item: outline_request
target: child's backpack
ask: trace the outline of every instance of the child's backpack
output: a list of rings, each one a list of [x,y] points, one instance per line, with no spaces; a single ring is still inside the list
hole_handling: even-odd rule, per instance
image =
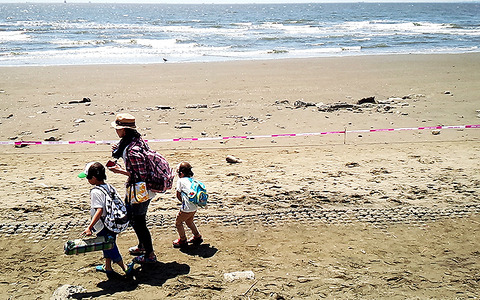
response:
[[[106,197],[105,205],[106,215],[102,219],[104,226],[112,232],[119,233],[127,229],[129,223],[126,208],[115,189],[109,185],[107,185],[108,189],[107,191],[104,187],[98,186],[96,187],[104,193]]]
[[[150,149],[145,149],[146,161],[146,167],[148,175],[146,178],[147,189],[151,190],[154,192],[164,192],[167,190],[172,188],[174,176],[173,172],[168,163],[166,159],[161,155],[155,151]]]
[[[189,178],[191,185],[189,189],[189,193],[187,195],[189,201],[201,207],[205,207],[207,205],[208,195],[207,191],[205,187],[204,183],[201,182],[193,178],[189,177]]]

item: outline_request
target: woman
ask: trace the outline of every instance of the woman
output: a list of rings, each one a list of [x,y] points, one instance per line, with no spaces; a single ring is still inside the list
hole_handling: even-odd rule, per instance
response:
[[[129,177],[126,183],[127,191],[138,182],[145,182],[147,175],[145,151],[149,149],[148,145],[141,137],[140,133],[136,130],[135,117],[127,113],[117,114],[115,121],[111,124],[116,130],[118,137],[121,138],[120,142],[114,146],[112,155],[115,159],[122,158],[125,164],[125,170],[118,164],[108,167],[112,172],[122,174]],[[126,203],[128,213],[130,217],[130,221],[139,241],[138,245],[129,249],[130,254],[138,256],[132,260],[137,263],[155,263],[157,260],[153,248],[151,235],[146,223],[146,216],[150,200],[156,196],[154,192],[147,190],[148,194],[148,200],[140,203],[132,203],[130,197],[130,193],[127,192]]]

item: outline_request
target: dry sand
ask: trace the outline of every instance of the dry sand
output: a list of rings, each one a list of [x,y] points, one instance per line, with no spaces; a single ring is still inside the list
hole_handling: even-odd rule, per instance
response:
[[[438,135],[426,130],[321,135],[317,136],[150,143],[174,165],[183,160],[191,161],[197,177],[206,183],[211,197],[209,207],[198,212],[197,222],[206,242],[200,248],[181,251],[170,246],[176,235],[173,222],[178,206],[172,191],[161,195],[151,204],[149,219],[159,263],[148,268],[136,267],[134,281],[110,280],[94,271],[94,266],[101,263],[101,252],[72,256],[63,255],[63,243],[79,234],[88,220],[88,183],[76,177],[87,161],[107,162],[111,145],[40,145],[15,148],[11,145],[0,145],[0,189],[3,195],[0,213],[0,259],[4,268],[0,276],[1,299],[48,299],[58,287],[66,284],[83,286],[86,290],[73,298],[132,299],[159,299],[168,298],[209,299],[359,299],[462,299],[479,297],[480,273],[479,231],[480,227],[479,168],[480,129],[442,129]],[[140,132],[148,139],[260,135],[368,129],[479,124],[480,53],[451,55],[405,55],[214,63],[107,66],[29,67],[0,68],[0,141],[87,140],[113,141],[117,139],[109,124],[117,112],[130,112],[137,117]],[[355,103],[360,99],[373,96],[382,104],[325,112],[307,104]],[[130,259],[126,249],[135,243],[135,236],[130,229],[119,236],[119,245],[125,259]],[[236,271],[253,271],[256,279],[225,282],[222,274]],[[125,178],[109,173],[108,181],[121,190]],[[233,155],[243,160],[238,164],[227,164],[226,155]],[[69,103],[89,97],[90,103]],[[208,108],[189,108],[193,104]]]

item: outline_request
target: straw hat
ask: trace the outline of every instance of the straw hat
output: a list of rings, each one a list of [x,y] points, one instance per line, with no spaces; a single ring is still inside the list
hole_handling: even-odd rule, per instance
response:
[[[126,113],[122,113],[117,115],[115,121],[111,123],[112,127],[116,129],[123,129],[125,128],[136,129],[135,121],[135,117],[133,115]]]

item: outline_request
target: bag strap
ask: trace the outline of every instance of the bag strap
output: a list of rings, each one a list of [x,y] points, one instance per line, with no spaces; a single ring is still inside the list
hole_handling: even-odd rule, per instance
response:
[[[107,188],[106,190],[104,187],[100,186],[96,186],[93,188],[96,188],[100,190],[113,201],[114,197],[114,193],[115,192],[111,191],[111,186],[108,184],[106,184]]]
[[[127,190],[126,199],[131,205],[132,200],[131,195],[133,189],[133,196],[136,200],[136,190],[135,185],[136,187],[136,181],[135,183],[127,185]],[[133,177],[135,182],[135,176],[136,175],[132,174],[132,179]]]
[[[188,178],[188,179],[191,185],[194,181],[195,180],[191,177],[185,177]],[[183,191],[182,190],[182,192],[183,192]]]
[[[104,187],[100,186],[96,186],[92,189],[97,189],[101,191],[105,194],[106,198],[105,199],[105,210],[107,205],[106,201],[107,203],[107,200],[108,202],[107,197],[110,198],[110,202],[111,200],[113,204],[113,195],[108,194],[109,190],[107,191]],[[105,217],[102,215],[100,218],[105,227]],[[107,183],[107,188],[109,188],[109,186]]]
[[[193,183],[195,179],[192,177],[185,177],[189,179],[190,184],[194,184]],[[187,199],[189,198],[188,193],[182,190],[181,193],[185,195],[186,195]],[[191,185],[189,188],[190,190]]]
[[[130,197],[131,195],[131,192],[133,188],[133,196],[135,200],[137,198],[135,184],[136,186],[135,182],[134,184],[129,186],[130,192],[129,190],[129,195]],[[129,196],[129,200],[130,204],[132,199],[131,198],[131,197],[130,198]]]

